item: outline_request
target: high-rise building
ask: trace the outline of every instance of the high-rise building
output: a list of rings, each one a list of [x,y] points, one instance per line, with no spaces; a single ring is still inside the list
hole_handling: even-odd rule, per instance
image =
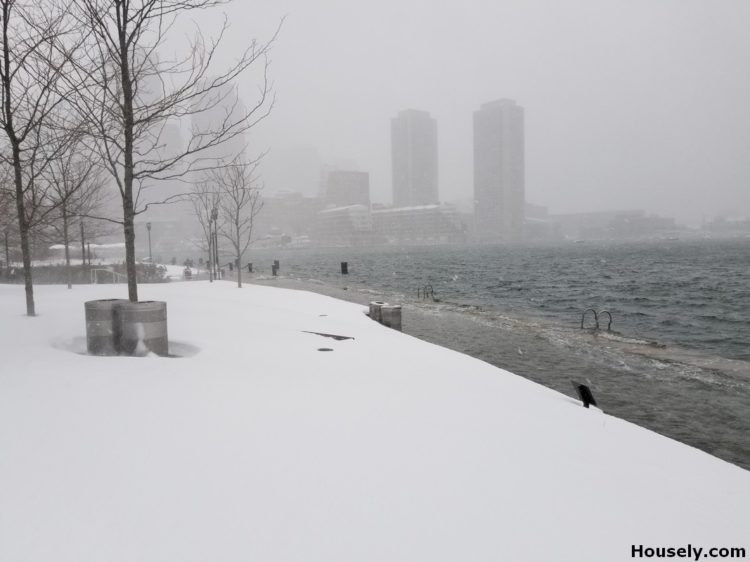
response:
[[[511,100],[501,99],[483,104],[480,109],[474,112],[474,190],[475,224],[478,237],[484,241],[496,241],[515,242],[523,239],[525,202],[524,160],[524,109]]]
[[[324,197],[326,205],[336,206],[363,205],[369,208],[370,204],[370,197],[369,174],[366,172],[343,170],[333,170],[328,172],[326,182],[325,197]]]
[[[437,124],[427,111],[411,110],[401,111],[391,122],[393,198],[394,207],[402,207],[434,204],[439,202],[438,184]]]

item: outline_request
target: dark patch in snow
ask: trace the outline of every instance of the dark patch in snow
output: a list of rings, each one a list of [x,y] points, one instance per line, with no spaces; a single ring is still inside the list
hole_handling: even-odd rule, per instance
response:
[[[352,340],[356,339],[354,337],[338,335],[323,333],[308,331],[304,331],[302,332],[321,336],[331,338],[337,341],[342,341],[351,339]]]
[[[333,351],[333,349],[331,348],[318,348],[318,351]]]

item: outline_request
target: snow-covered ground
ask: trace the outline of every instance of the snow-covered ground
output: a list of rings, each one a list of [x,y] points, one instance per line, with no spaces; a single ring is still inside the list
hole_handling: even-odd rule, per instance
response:
[[[139,286],[141,299],[168,301],[170,342],[178,358],[104,358],[85,355],[84,300],[125,296],[125,285],[36,287],[38,318],[24,317],[22,286],[0,286],[0,561],[222,561],[608,561],[631,560],[631,547],[745,547],[750,557],[750,473],[699,451],[581,405],[577,401],[482,362],[382,327],[364,316],[363,307],[310,293],[257,286],[238,288],[230,282],[193,282]],[[350,336],[354,340],[337,341],[307,331]]]

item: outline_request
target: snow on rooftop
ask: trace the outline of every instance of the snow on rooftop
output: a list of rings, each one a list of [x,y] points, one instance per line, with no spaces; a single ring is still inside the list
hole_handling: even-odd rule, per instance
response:
[[[139,286],[142,300],[167,300],[173,358],[104,358],[85,355],[84,300],[126,296],[126,286],[36,287],[38,318],[23,317],[23,287],[0,285],[0,560],[109,561],[518,561],[631,561],[631,546],[748,546],[747,523],[750,519],[750,472],[602,412],[583,409],[577,401],[480,361],[385,328],[365,317],[363,307],[310,293],[257,286],[238,288],[229,282],[188,282]],[[353,340],[340,341],[307,332],[352,336]]]
[[[87,243],[87,246],[93,249],[125,249],[125,243],[109,243],[105,244]],[[65,244],[54,244],[48,247],[51,250],[65,250]],[[71,243],[70,248],[77,249],[81,243],[78,242],[76,243]]]
[[[422,205],[403,207],[393,207],[382,209],[378,209],[371,212],[374,214],[404,213],[428,210],[437,210],[456,211],[456,207],[450,204],[442,203],[437,204]]]

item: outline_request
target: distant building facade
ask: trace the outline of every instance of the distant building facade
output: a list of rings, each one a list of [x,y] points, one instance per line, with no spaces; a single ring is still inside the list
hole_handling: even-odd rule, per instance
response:
[[[341,170],[335,170],[327,173],[325,188],[325,204],[337,207],[356,205],[370,206],[370,195],[369,174],[365,172]]]
[[[640,208],[630,210],[606,211],[549,215],[549,220],[557,224],[562,237],[572,240],[602,240],[664,238],[679,234],[682,228],[678,226],[673,218],[650,215]]]
[[[307,197],[298,192],[286,190],[281,190],[272,195],[263,197],[263,206],[261,211],[255,219],[254,229],[255,235],[262,245],[279,245],[296,238],[310,235],[313,229],[317,214],[322,209],[322,202],[317,198]]]
[[[318,245],[329,246],[362,246],[370,244],[372,237],[372,218],[369,207],[364,205],[352,205],[348,206],[330,208],[317,213],[313,238]]]
[[[395,244],[436,245],[442,244],[461,243],[465,241],[465,226],[461,220],[458,211],[454,206],[443,204],[429,205],[376,210],[372,211],[372,221],[374,238],[378,243]]]
[[[435,204],[439,202],[438,184],[437,123],[428,112],[410,109],[401,111],[391,122],[393,206],[404,207]]]
[[[512,100],[502,99],[483,104],[480,109],[474,112],[473,126],[474,136],[474,194],[476,234],[481,241],[517,242],[523,240],[525,207],[524,110]]]

